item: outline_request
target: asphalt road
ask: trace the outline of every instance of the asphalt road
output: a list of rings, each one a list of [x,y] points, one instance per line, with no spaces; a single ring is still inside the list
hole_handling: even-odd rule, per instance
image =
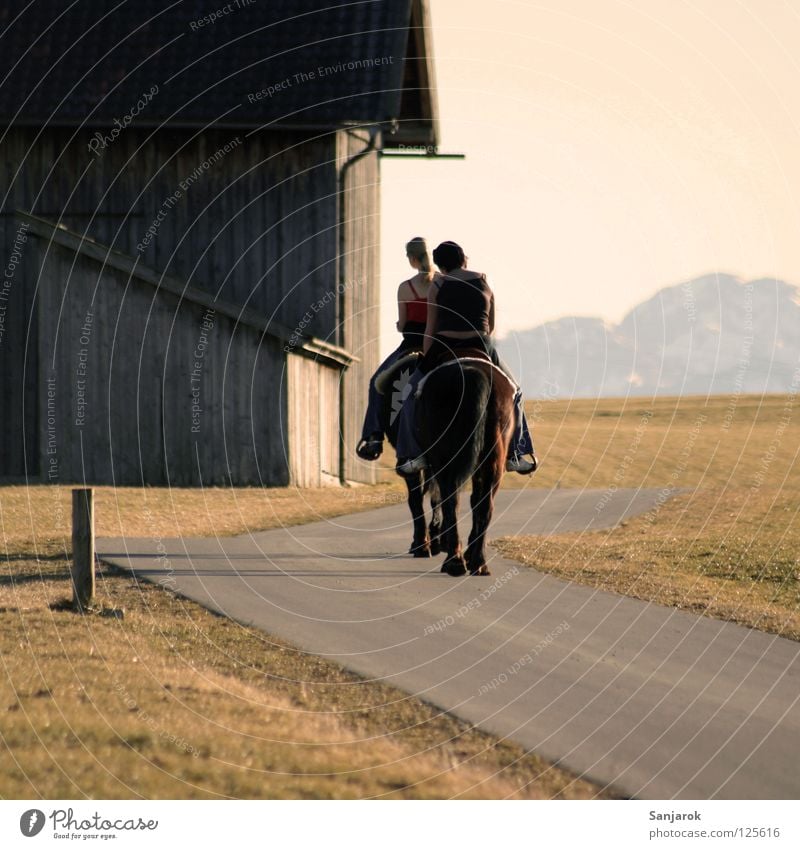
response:
[[[500,736],[510,738],[550,760],[615,791],[642,799],[799,798],[800,790],[800,644],[745,628],[558,580],[492,554],[492,577],[451,578],[439,572],[442,557],[421,561],[405,554],[412,534],[405,505],[396,505],[336,519],[233,538],[163,540],[168,556],[159,558],[155,539],[98,540],[97,550],[102,559],[169,587],[215,611],[288,640],[307,651],[339,662],[366,678],[385,680]],[[603,491],[531,490],[501,492],[490,536],[604,529],[659,504],[659,491],[617,490],[606,504]]]

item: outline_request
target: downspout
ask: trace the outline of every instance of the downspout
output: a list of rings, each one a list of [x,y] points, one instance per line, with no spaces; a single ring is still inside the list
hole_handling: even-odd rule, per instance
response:
[[[339,171],[338,182],[338,277],[335,320],[336,324],[336,342],[339,347],[344,347],[344,330],[346,295],[346,267],[345,263],[346,241],[346,178],[350,167],[375,150],[380,127],[369,127],[370,137],[367,146],[344,163]],[[345,370],[343,369],[340,376],[339,391],[339,478],[341,486],[347,486],[345,455],[346,450],[345,435],[345,412],[346,404],[345,381]]]

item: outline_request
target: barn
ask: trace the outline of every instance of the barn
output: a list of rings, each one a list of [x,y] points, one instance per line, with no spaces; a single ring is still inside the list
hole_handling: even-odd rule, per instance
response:
[[[0,285],[0,387],[5,423],[0,449],[0,476],[5,480],[126,485],[317,485],[340,481],[372,482],[375,470],[354,456],[369,376],[378,360],[380,160],[385,151],[435,149],[439,133],[426,0],[383,0],[338,4],[294,0],[162,3],[158,0],[79,0],[74,4],[40,0],[30,8],[20,0],[0,8],[0,26],[7,76],[0,89],[0,143],[4,173],[0,228],[5,270]]]

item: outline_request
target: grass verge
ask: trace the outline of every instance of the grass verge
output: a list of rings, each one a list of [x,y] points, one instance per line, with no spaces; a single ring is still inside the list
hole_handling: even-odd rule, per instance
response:
[[[734,622],[800,640],[800,465],[800,427],[795,395],[763,397],[604,400],[550,403],[531,414],[539,419],[537,437],[544,450],[541,473],[530,485],[578,486],[598,489],[597,511],[602,512],[605,496],[618,487],[657,487],[663,495],[656,510],[607,531],[502,539],[495,544],[503,554],[542,571],[584,584]]]

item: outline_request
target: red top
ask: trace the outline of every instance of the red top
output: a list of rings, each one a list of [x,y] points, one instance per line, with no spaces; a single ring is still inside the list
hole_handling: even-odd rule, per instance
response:
[[[415,299],[411,301],[406,302],[406,321],[425,324],[427,320],[427,297],[420,297],[410,279],[408,282]]]

